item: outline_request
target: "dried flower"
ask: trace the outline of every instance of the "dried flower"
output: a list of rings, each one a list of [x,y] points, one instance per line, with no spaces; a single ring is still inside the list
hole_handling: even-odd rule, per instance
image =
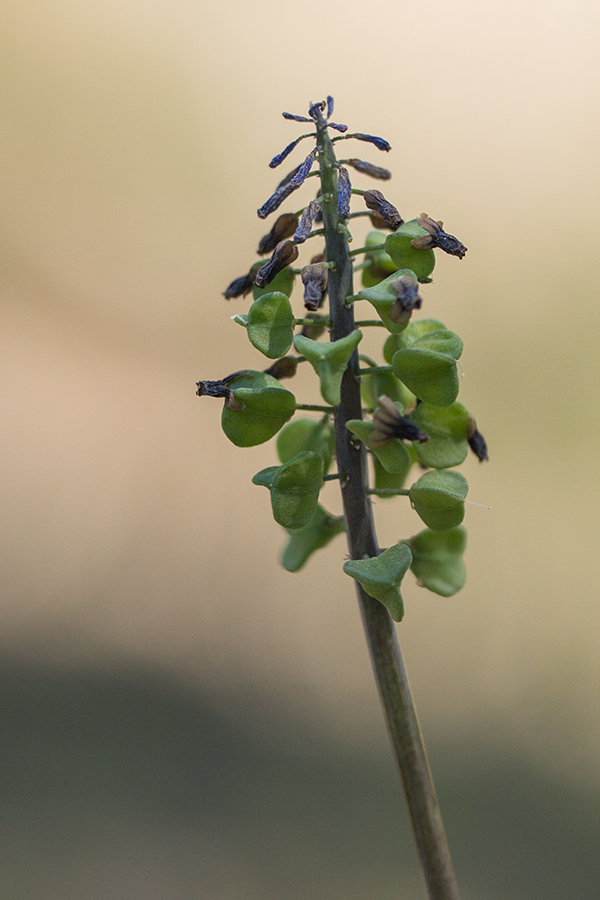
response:
[[[298,226],[298,216],[288,213],[280,215],[274,224],[270,232],[261,239],[257,252],[261,255],[271,253],[279,242],[292,236]]]
[[[270,259],[257,271],[254,283],[261,289],[270,282],[281,271],[298,257],[299,253],[298,249],[294,242],[289,240],[278,243],[274,250]]]
[[[392,177],[392,173],[388,170],[384,168],[376,166],[368,162],[355,158],[347,159],[347,164],[351,166],[356,170],[373,178],[379,180],[388,180]]]
[[[381,230],[385,230],[385,229],[394,231],[395,229],[384,219],[378,214],[378,213],[374,212],[370,214],[369,218],[374,228]]]
[[[414,309],[420,309],[422,304],[422,298],[419,293],[417,283],[411,275],[405,274],[389,285],[390,289],[395,293],[397,298],[388,312],[388,316],[392,322],[399,324],[409,320]]]
[[[428,232],[428,235],[413,239],[410,244],[416,249],[430,249],[436,247],[451,255],[455,255],[462,260],[468,249],[455,237],[447,233],[443,229],[443,222],[434,220],[423,212],[417,219],[417,223]]]
[[[428,440],[428,436],[414,423],[407,418],[402,416],[393,401],[383,394],[378,399],[379,407],[373,412],[373,422],[375,426],[369,438],[369,447],[375,451],[396,438],[423,443]]]
[[[291,356],[285,356],[276,360],[271,366],[264,370],[264,373],[279,380],[295,376],[299,361],[297,357]]]
[[[468,443],[470,448],[477,457],[480,462],[489,460],[487,444],[484,438],[478,430],[475,421],[471,416],[468,423]]]
[[[299,223],[294,233],[294,241],[297,243],[304,243],[310,233],[314,221],[317,215],[320,211],[319,203],[315,200],[312,200],[303,212]]]
[[[348,132],[347,131],[348,127],[347,125],[330,122],[328,122],[328,127],[330,127],[342,133]]]
[[[348,171],[341,165],[338,172],[338,214],[341,219],[346,220],[350,214],[350,201],[352,189]]]
[[[334,106],[334,100],[332,96],[328,94],[327,101],[327,118],[331,118],[329,117],[333,114]]]
[[[252,289],[257,269],[255,266],[245,275],[238,278],[231,282],[230,284],[223,293],[224,298],[228,300],[244,296],[245,297]]]
[[[244,404],[234,397],[232,389],[228,387],[229,383],[240,375],[253,376],[252,372],[248,370],[241,370],[233,373],[218,381],[199,381],[197,384],[197,390],[196,394],[199,396],[208,396],[218,398],[225,398],[225,404],[229,409],[237,411],[244,409]]]
[[[326,107],[326,101],[320,101],[315,103],[311,103],[309,107],[308,114],[313,120],[317,121],[318,117],[318,113],[325,111]]]
[[[290,183],[297,174],[300,168],[300,164],[297,166],[283,178],[281,182],[278,184],[277,189],[278,190],[286,185]]]
[[[315,311],[322,305],[328,282],[328,271],[325,262],[318,262],[302,267],[301,274],[302,281],[305,287],[304,292],[304,302],[305,306],[308,310]]]
[[[266,218],[271,212],[275,211],[288,196],[302,184],[310,172],[317,152],[316,147],[306,158],[288,182],[285,178],[274,193],[257,212],[259,218]]]
[[[301,122],[309,122],[313,121],[307,117],[295,115],[288,112],[283,112],[282,115],[285,119],[290,120]]]
[[[306,134],[301,136],[287,146],[270,161],[269,165],[271,168],[275,168],[279,166],[302,140],[308,137],[312,137],[312,134]]]
[[[348,139],[353,138],[366,142],[372,143],[379,149],[387,152],[391,150],[391,145],[386,140],[379,137],[361,133],[353,133],[344,136]]]
[[[376,212],[391,228],[395,230],[403,224],[403,220],[398,211],[384,196],[379,190],[367,190],[364,194],[364,200],[367,208]]]

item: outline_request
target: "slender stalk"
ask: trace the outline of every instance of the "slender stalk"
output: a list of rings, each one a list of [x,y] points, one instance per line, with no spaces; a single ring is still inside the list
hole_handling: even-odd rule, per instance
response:
[[[439,809],[414,706],[393,623],[384,606],[369,596],[357,582],[356,587],[369,650],[391,740],[401,776],[430,900],[460,900],[453,872]],[[341,485],[350,556],[353,560],[376,556],[379,552],[368,491],[367,455],[364,446],[353,446],[345,423],[350,419],[362,417],[359,379],[359,358],[356,350],[343,376],[340,405],[336,409],[334,420],[338,470],[346,475]],[[323,117],[319,116],[317,129],[327,261],[336,263],[329,273],[328,289],[332,322],[331,340],[342,338],[355,329],[353,307],[346,304],[346,298],[353,295],[352,279],[353,273],[346,234],[337,214],[337,174],[334,150]]]

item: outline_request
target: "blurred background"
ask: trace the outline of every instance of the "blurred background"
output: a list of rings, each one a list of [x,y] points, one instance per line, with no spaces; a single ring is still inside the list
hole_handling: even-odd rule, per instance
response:
[[[2,53],[2,329],[2,611],[0,677],[3,712],[0,889],[3,900],[270,900],[310,898],[425,900],[424,889],[377,700],[352,585],[341,569],[347,548],[340,537],[295,576],[278,567],[284,534],[272,520],[266,492],[250,484],[253,473],[276,461],[272,444],[239,451],[219,431],[221,402],[196,398],[194,382],[265,364],[229,316],[246,311],[249,299],[225,302],[220,292],[255,261],[257,241],[268,228],[255,214],[281,177],[266,165],[302,128],[281,118],[282,110],[305,114],[309,102],[333,93],[336,120],[391,141],[390,155],[356,143],[350,153],[391,168],[395,178],[384,191],[407,219],[427,211],[468,245],[467,259],[439,258],[434,283],[425,289],[425,314],[440,318],[466,341],[461,395],[490,446],[490,464],[465,463],[471,500],[493,508],[468,507],[468,585],[452,600],[436,597],[406,578],[406,620],[398,627],[465,900],[597,899],[600,881],[600,625],[598,541],[599,227],[598,4],[590,2],[390,2],[252,2],[9,0],[0,12]],[[376,513],[382,546],[419,531],[419,521],[403,502],[378,502]],[[336,488],[327,487],[326,506],[339,512]]]

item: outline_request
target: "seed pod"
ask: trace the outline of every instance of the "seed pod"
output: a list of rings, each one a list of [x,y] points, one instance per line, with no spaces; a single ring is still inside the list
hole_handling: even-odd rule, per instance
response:
[[[304,211],[301,217],[300,222],[294,232],[294,240],[297,244],[305,242],[311,230],[313,222],[320,211],[320,206],[316,200],[312,200]]]
[[[302,280],[305,287],[304,292],[304,303],[306,308],[311,311],[315,311],[322,305],[328,281],[328,271],[325,263],[319,262],[317,263],[308,265],[302,268],[301,273]]]
[[[287,355],[277,360],[263,372],[278,380],[295,376],[298,365],[298,358],[293,356]]]
[[[474,419],[470,418],[468,425],[468,443],[470,448],[477,457],[480,462],[489,460],[487,444],[484,438],[478,430]]]
[[[411,243],[414,248],[420,250],[424,249],[439,248],[450,255],[455,255],[461,260],[467,252],[467,248],[455,237],[447,233],[443,229],[443,222],[434,220],[423,212],[415,221],[429,234],[424,236],[413,239]]]
[[[422,304],[422,299],[418,291],[418,286],[412,275],[406,274],[389,285],[390,289],[397,295],[397,299],[388,312],[390,320],[397,323],[408,321],[414,309],[420,309]]]
[[[378,167],[368,162],[355,158],[347,159],[347,164],[351,166],[360,173],[368,175],[374,179],[386,181],[392,177],[392,173],[388,170],[384,168]]]
[[[347,220],[350,214],[350,201],[352,189],[348,171],[340,165],[338,175],[338,215],[343,220]]]
[[[257,252],[259,255],[264,255],[273,251],[279,242],[292,236],[298,225],[298,216],[288,213],[278,217],[273,226],[270,232],[261,239]]]
[[[373,210],[384,219],[388,226],[395,230],[403,224],[403,220],[398,211],[384,196],[379,190],[369,190],[364,193],[364,200],[367,208]]]
[[[269,261],[260,268],[256,274],[254,283],[259,287],[262,288],[273,280],[275,276],[297,258],[299,254],[298,248],[293,241],[281,241],[275,248]]]
[[[373,414],[373,422],[375,427],[370,437],[369,442],[371,449],[376,449],[397,438],[412,441],[424,442],[428,440],[427,435],[415,424],[401,415],[395,404],[387,396],[383,395],[378,398],[379,406]]]

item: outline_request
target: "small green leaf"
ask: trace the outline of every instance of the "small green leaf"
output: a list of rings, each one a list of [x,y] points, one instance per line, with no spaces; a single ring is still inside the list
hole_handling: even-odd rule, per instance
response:
[[[250,341],[257,349],[270,359],[277,359],[285,355],[291,347],[294,330],[294,316],[289,299],[283,292],[271,292],[263,295],[252,304],[247,315],[247,328]]]
[[[288,531],[290,539],[282,554],[282,565],[288,572],[297,572],[305,565],[309,558],[315,551],[324,547],[336,536],[345,531],[344,516],[336,517],[326,512],[319,503],[312,519],[302,528]]]
[[[404,331],[407,326],[408,321],[401,323],[392,322],[389,317],[389,310],[397,300],[397,294],[392,290],[391,285],[407,274],[416,279],[415,273],[406,268],[394,272],[373,287],[360,289],[359,294],[360,297],[369,301],[374,307],[390,333],[396,334]]]
[[[362,339],[362,332],[357,329],[345,337],[333,342],[321,342],[315,341],[298,334],[294,339],[295,349],[309,361],[319,376],[321,384],[321,393],[326,402],[334,406],[339,405],[340,401],[341,382],[351,356]]]
[[[302,451],[311,450],[323,458],[325,475],[330,467],[334,451],[335,440],[333,427],[326,416],[318,420],[307,418],[298,418],[291,422],[282,429],[277,437],[276,448],[280,462],[285,463]]]
[[[442,469],[460,465],[468,454],[468,427],[471,420],[468,410],[458,401],[447,407],[441,407],[422,402],[412,414],[411,420],[428,434],[428,441],[415,446],[415,452],[420,462],[427,467]]]
[[[408,542],[413,555],[411,568],[420,585],[444,597],[451,597],[463,587],[466,579],[466,569],[462,556],[466,546],[466,530],[460,526],[441,533],[426,529]]]
[[[291,418],[295,411],[295,396],[283,388],[277,380],[262,372],[245,372],[230,382],[229,387],[233,390],[234,398],[244,404],[244,408],[240,410],[233,410],[224,405],[221,422],[224,433],[236,446],[245,447],[253,446],[269,440]]]
[[[428,233],[414,219],[404,223],[392,234],[388,235],[385,242],[385,249],[398,268],[408,268],[412,270],[420,281],[426,279],[431,275],[435,265],[435,255],[432,249],[420,250],[413,248],[411,242],[414,238],[426,236]]]
[[[445,531],[461,524],[465,514],[464,503],[468,490],[468,484],[465,478],[458,472],[444,470],[425,473],[410,487],[410,498],[415,509],[425,524],[434,531]]]
[[[404,613],[403,600],[399,589],[402,580],[412,561],[412,555],[405,543],[399,543],[381,553],[376,557],[360,560],[350,560],[344,564],[343,571],[360,583],[367,594],[382,603],[395,621],[401,621]]]
[[[253,284],[253,297],[255,301],[264,295],[274,292],[280,292],[284,294],[288,297],[291,295],[294,285],[295,275],[289,265],[276,275],[265,287],[261,288]],[[267,259],[261,260],[257,267],[261,266],[269,261],[268,257]]]
[[[372,452],[387,472],[394,474],[405,474],[412,464],[412,458],[405,444],[400,439],[395,439]],[[345,424],[349,431],[360,439],[369,448],[369,438],[374,428],[374,423],[361,420],[350,420]]]
[[[445,407],[451,405],[458,395],[459,385],[455,362],[462,352],[462,341],[458,336],[446,329],[438,329],[420,337],[407,348],[398,350],[393,356],[392,363],[395,375],[422,401]]]

